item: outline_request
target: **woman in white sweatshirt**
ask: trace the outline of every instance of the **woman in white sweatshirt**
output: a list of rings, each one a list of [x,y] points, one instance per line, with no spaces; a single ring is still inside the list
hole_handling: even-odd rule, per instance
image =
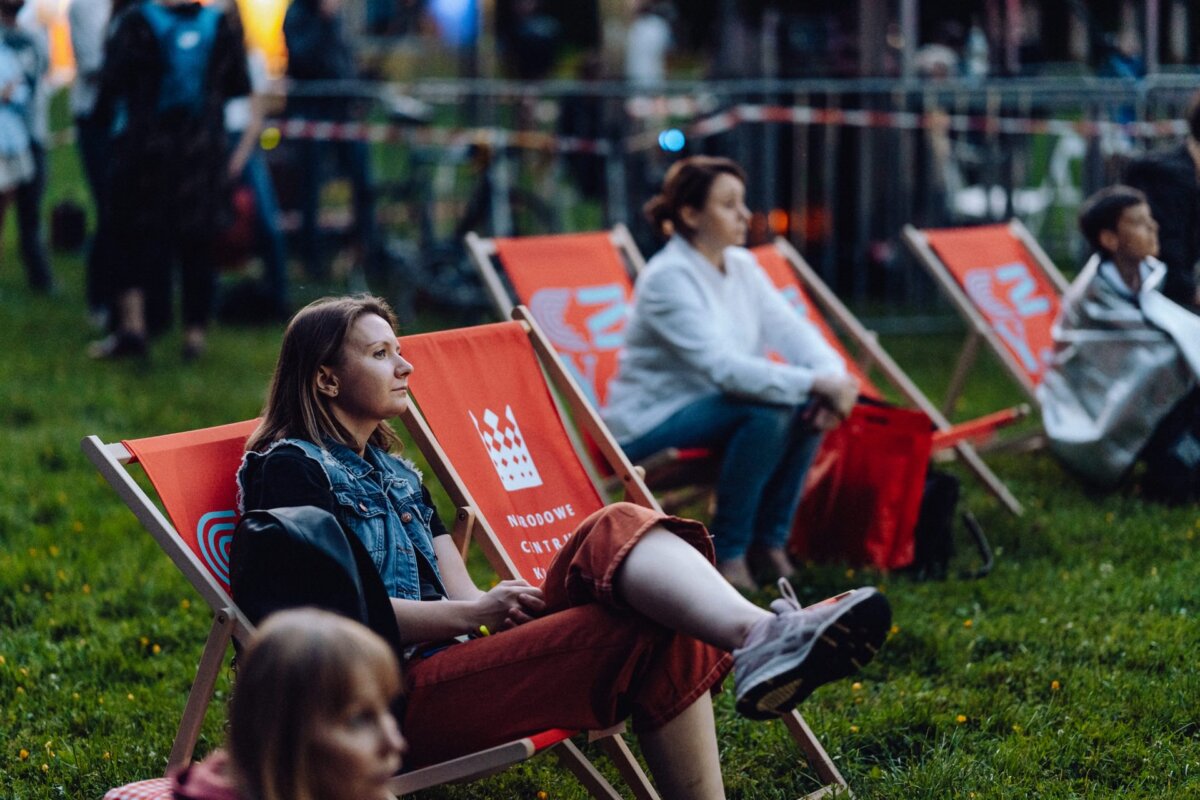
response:
[[[840,358],[809,323],[796,313],[770,282],[744,244],[750,215],[745,203],[745,174],[738,164],[727,159],[700,156],[679,160],[667,173],[661,193],[647,203],[645,213],[668,240],[637,280],[634,305],[604,418],[631,459],[638,460],[667,447],[716,449],[722,453],[716,512],[711,523],[719,570],[737,588],[756,589],[750,565],[774,578],[794,571],[784,549],[806,472],[823,432],[836,426],[852,409],[859,388]]]

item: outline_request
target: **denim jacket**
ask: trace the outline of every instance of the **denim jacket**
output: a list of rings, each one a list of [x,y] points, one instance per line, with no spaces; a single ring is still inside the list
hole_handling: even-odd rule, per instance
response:
[[[322,447],[301,439],[284,439],[275,443],[264,453],[247,453],[239,477],[239,490],[245,485],[243,477],[247,471],[257,469],[276,447],[288,444],[298,448],[321,468],[328,479],[335,506],[332,511],[346,529],[355,533],[365,546],[379,572],[389,596],[401,599],[431,599],[422,595],[420,562],[425,561],[424,574],[433,582],[432,589],[441,595],[445,594],[432,545],[431,521],[435,511],[423,501],[421,477],[412,465],[368,444],[364,458],[344,445],[328,442]]]

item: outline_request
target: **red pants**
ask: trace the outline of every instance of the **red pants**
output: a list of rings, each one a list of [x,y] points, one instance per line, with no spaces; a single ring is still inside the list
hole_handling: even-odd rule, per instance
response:
[[[634,730],[653,730],[665,724],[723,681],[732,664],[731,656],[720,649],[662,627],[624,606],[614,594],[613,579],[627,553],[646,531],[658,523],[681,537],[712,561],[712,542],[701,523],[663,515],[632,504],[619,502],[589,516],[553,560],[543,587],[547,606],[545,614],[532,622],[486,637],[455,645],[426,658],[411,659],[406,665],[407,703],[401,727],[410,747],[405,764],[419,767],[551,728],[603,730],[631,716]]]

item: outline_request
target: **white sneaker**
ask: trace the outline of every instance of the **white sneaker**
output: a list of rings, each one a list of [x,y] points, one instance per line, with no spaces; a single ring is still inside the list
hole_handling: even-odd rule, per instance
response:
[[[865,587],[841,594],[806,608],[801,608],[790,585],[781,578],[780,587],[785,597],[770,604],[776,616],[758,623],[751,631],[742,647],[734,651],[735,696],[738,713],[753,719],[766,719],[788,712],[821,685],[853,674],[873,658],[885,639],[891,624],[890,604],[875,588]]]

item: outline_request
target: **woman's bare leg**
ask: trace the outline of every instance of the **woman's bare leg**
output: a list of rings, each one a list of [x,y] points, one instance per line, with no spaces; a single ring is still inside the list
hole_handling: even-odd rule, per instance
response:
[[[661,728],[639,735],[642,750],[663,800],[725,800],[711,697],[708,692],[704,692],[695,702]]]
[[[751,603],[724,579],[707,559],[689,543],[661,526],[655,526],[632,548],[616,576],[616,591],[635,610],[664,626],[729,651],[742,646],[750,629],[755,623],[773,616],[770,612]]]

